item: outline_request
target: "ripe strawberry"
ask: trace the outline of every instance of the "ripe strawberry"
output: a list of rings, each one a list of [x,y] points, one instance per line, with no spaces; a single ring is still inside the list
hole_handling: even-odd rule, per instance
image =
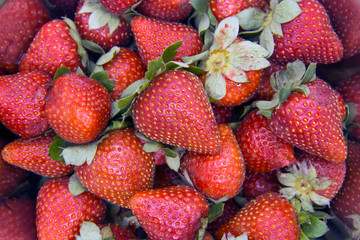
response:
[[[112,13],[120,15],[124,13],[125,11],[126,10],[140,0],[125,0],[127,1],[119,0],[99,0],[99,1],[106,9]]]
[[[133,119],[136,128],[148,138],[168,144],[180,147],[196,152],[207,154],[217,154],[220,150],[220,144],[219,135],[214,116],[208,99],[205,91],[198,77],[191,73],[184,70],[170,70],[156,77],[144,91],[140,93],[133,106]]]
[[[20,71],[28,71],[39,70],[53,77],[58,68],[63,67],[68,67],[73,73],[80,67],[84,67],[85,63],[82,63],[82,58],[86,52],[73,38],[70,34],[70,27],[64,20],[55,19],[49,22],[48,22],[42,26],[31,43],[29,48],[20,63]]]
[[[116,225],[107,225],[109,226],[104,226],[100,228],[104,231],[103,228],[105,227],[109,227],[113,238],[115,240],[135,240],[139,239],[134,235],[136,234],[132,233],[129,229],[126,229],[120,226]],[[105,234],[104,239],[107,239],[106,236]]]
[[[14,73],[18,71],[18,65],[22,56],[27,50],[35,35],[42,25],[49,21],[50,17],[48,12],[40,0],[9,0],[0,8],[0,21],[2,24],[2,30],[0,34],[0,40],[1,44],[0,49],[0,68],[4,68],[7,72]]]
[[[350,216],[355,214],[360,215],[360,194],[359,196],[360,186],[359,182],[360,174],[360,143],[352,141],[348,141],[348,155],[346,161],[346,175],[343,184],[338,193],[335,197],[331,202],[331,208],[338,217],[348,226],[353,229],[355,229],[355,223]]]
[[[99,45],[106,51],[110,50],[113,46],[126,46],[130,41],[131,33],[131,29],[130,25],[124,17],[110,13],[98,2],[95,3],[82,0],[79,3],[75,13],[74,21],[79,33],[82,38],[93,42]],[[97,21],[90,21],[92,15],[99,14],[100,11],[103,17]],[[106,16],[110,16],[107,19]]]
[[[192,182],[197,189],[206,196],[212,199],[218,200],[225,197],[230,198],[234,197],[239,191],[243,183],[245,175],[245,164],[243,156],[235,138],[234,134],[229,126],[225,124],[218,125],[222,149],[219,154],[213,155],[208,155],[191,152],[186,152],[181,161],[181,165],[180,169],[182,173],[187,172]]]
[[[35,71],[30,72],[21,72],[14,74],[0,76],[0,93],[2,97],[0,100],[0,121],[10,130],[21,137],[28,138],[38,136],[50,128],[50,126],[45,116],[45,98],[49,90],[49,86],[52,81],[52,79],[45,74]]]
[[[131,20],[131,26],[135,39],[136,45],[143,63],[147,66],[150,61],[155,60],[162,55],[163,51],[170,45],[181,40],[183,44],[179,47],[177,56],[172,60],[176,61],[180,61],[182,57],[192,56],[200,53],[202,48],[202,41],[197,31],[193,27],[179,23],[172,23],[141,16],[137,16]]]
[[[150,239],[154,240],[167,239],[172,239],[193,240],[197,232],[202,225],[201,219],[207,217],[209,213],[209,209],[205,197],[191,187],[180,185],[165,188],[140,192],[131,197],[130,202],[130,208],[148,235]]]
[[[75,168],[77,175],[84,186],[91,192],[100,197],[123,207],[128,207],[130,197],[137,192],[148,190],[152,187],[155,168],[154,161],[150,153],[147,153],[142,150],[142,145],[139,140],[135,135],[135,130],[132,128],[117,130],[110,133],[97,147],[96,155],[90,165],[86,163],[81,166]]]
[[[50,124],[56,133],[66,141],[74,143],[87,143],[96,139],[105,128],[110,118],[111,104],[110,96],[105,87],[95,80],[77,73],[71,73],[60,76],[56,79],[53,84],[46,99],[45,114]]]
[[[3,200],[0,204],[0,239],[12,239],[33,240],[37,240],[36,225],[35,226],[36,210],[36,205],[34,201],[29,199],[21,199],[11,198],[13,199]]]
[[[38,174],[45,177],[51,178],[64,176],[70,174],[73,170],[73,166],[69,165],[66,165],[60,161],[56,161],[52,160],[49,156],[49,148],[51,144],[54,140],[55,133],[53,131],[49,131],[40,136],[36,138],[28,139],[21,138],[14,141],[8,144],[2,149],[1,153],[4,160],[8,163],[27,170]]]
[[[37,196],[36,213],[36,225],[38,238],[39,240],[52,239],[64,239],[75,240],[75,234],[79,234],[80,227],[83,221],[90,221],[97,224],[104,220],[106,208],[104,202],[88,192],[84,192],[74,197],[70,192],[68,186],[69,178],[66,177],[52,179],[45,183],[41,188]]]
[[[246,168],[248,170],[256,172],[268,172],[296,163],[293,146],[274,134],[271,130],[267,118],[256,111],[252,111],[242,120],[235,133],[236,138],[245,160]]]
[[[190,0],[177,0],[173,1],[155,0],[142,0],[140,4],[137,6],[136,10],[145,16],[161,20],[173,22],[181,22],[189,16],[193,9],[191,3],[190,5]]]
[[[239,210],[237,214],[226,223],[221,226],[216,233],[216,238],[221,239],[224,234],[229,233],[235,236],[239,236],[247,231],[248,240],[263,239],[278,239],[297,240],[299,237],[299,229],[296,211],[289,201],[276,193],[267,193],[256,198],[247,203],[243,208]]]
[[[344,49],[344,58],[348,58],[357,54],[360,53],[360,24],[359,26],[360,16],[359,14],[360,10],[360,2],[356,0],[343,0],[339,1],[323,0],[318,0],[323,4],[329,15],[331,20],[332,25],[334,29],[339,36],[343,45]]]

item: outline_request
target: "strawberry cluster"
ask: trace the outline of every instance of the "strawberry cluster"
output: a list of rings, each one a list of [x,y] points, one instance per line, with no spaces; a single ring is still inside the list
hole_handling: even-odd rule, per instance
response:
[[[124,239],[179,240],[346,239],[360,239],[360,2],[356,0],[135,0],[0,0],[0,96],[0,239],[52,240],[120,240]]]

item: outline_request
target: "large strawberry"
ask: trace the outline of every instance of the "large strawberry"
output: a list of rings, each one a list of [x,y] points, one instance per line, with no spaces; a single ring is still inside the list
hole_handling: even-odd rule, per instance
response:
[[[208,218],[209,210],[205,197],[191,187],[178,185],[180,186],[175,186],[140,192],[134,195],[130,200],[130,208],[148,235],[153,240],[174,239],[193,240],[197,232],[202,227],[202,218]]]
[[[66,141],[74,143],[87,143],[96,139],[105,128],[110,118],[111,104],[110,96],[105,87],[95,80],[77,73],[68,73],[57,78],[54,82],[46,100],[45,113],[50,124],[56,133]]]
[[[178,61],[183,57],[195,55],[201,52],[202,46],[202,41],[197,31],[193,27],[180,23],[172,23],[141,16],[134,17],[131,22],[131,26],[139,53],[143,62],[146,66],[150,61],[155,60],[162,55],[163,51],[170,45],[181,40],[182,44],[178,50],[178,54],[173,60]]]
[[[49,14],[41,0],[7,0],[0,10],[0,21],[2,24],[2,29],[0,33],[0,40],[1,44],[0,49],[0,67],[11,73],[14,73],[18,71],[18,65],[22,56],[27,50],[35,35],[42,25],[51,19],[50,18]]]
[[[137,2],[140,0],[125,0],[127,1],[121,0],[99,0],[99,1],[106,9],[112,13],[120,15],[122,14],[129,8]]]
[[[137,192],[148,190],[152,188],[155,167],[153,158],[150,153],[147,153],[142,150],[142,145],[139,140],[135,135],[135,130],[132,128],[117,130],[112,132],[99,143],[94,160],[89,164],[86,163],[81,166],[76,167],[76,172],[83,185],[91,192],[100,197],[123,207],[128,207],[130,197]]]
[[[26,53],[20,63],[20,71],[28,71],[39,70],[53,77],[59,67],[66,67],[75,72],[77,69],[85,66],[87,62],[87,54],[79,41],[80,37],[75,29],[75,25],[67,20],[55,19],[43,25],[36,35]],[[72,37],[76,37],[76,40]],[[72,25],[70,28],[69,24]]]
[[[245,163],[240,149],[235,138],[234,134],[229,126],[225,124],[218,125],[222,149],[219,154],[213,155],[208,155],[191,152],[186,153],[181,160],[181,172],[187,173],[195,187],[206,196],[212,199],[218,200],[222,198],[232,198],[238,193],[243,183],[245,175]]]
[[[51,178],[64,176],[70,174],[73,170],[73,166],[69,165],[66,165],[60,161],[56,161],[52,160],[49,156],[49,148],[51,144],[54,140],[55,133],[53,131],[49,131],[40,136],[36,138],[28,139],[21,138],[14,141],[8,144],[2,149],[1,154],[5,161],[11,164],[16,166],[38,174],[45,177]]]
[[[300,231],[297,220],[297,215],[295,209],[288,200],[276,193],[268,193],[259,196],[249,202],[242,208],[238,212],[234,217],[220,227],[216,233],[216,239],[221,239],[224,234],[230,233],[236,237],[241,235],[246,232],[249,240],[262,239],[278,239],[297,240],[299,237],[299,231]]]
[[[45,98],[48,93],[50,84],[52,79],[47,75],[37,71],[33,71],[28,73],[22,72],[10,75],[6,75],[0,76],[0,95],[2,96],[0,100],[0,121],[10,130],[20,136],[26,138],[38,136],[50,128],[50,126],[45,116]]]
[[[212,109],[203,86],[197,76],[184,70],[170,70],[156,77],[144,91],[140,93],[133,106],[133,118],[135,126],[139,131],[149,138],[158,141],[168,144],[181,147],[192,151],[207,154],[214,154],[219,153],[221,145],[218,131]]]
[[[81,225],[83,221],[90,221],[96,223],[100,223],[104,220],[106,207],[103,201],[88,192],[84,192],[78,195],[74,196],[70,193],[68,185],[69,181],[69,177],[58,178],[52,179],[44,184],[38,193],[36,207],[36,221],[37,235],[39,240],[57,239],[64,239],[75,240],[75,234],[78,234]]]

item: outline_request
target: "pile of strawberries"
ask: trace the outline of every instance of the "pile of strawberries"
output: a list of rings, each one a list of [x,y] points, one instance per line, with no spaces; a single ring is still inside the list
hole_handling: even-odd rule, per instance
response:
[[[47,240],[110,240],[133,239],[166,240],[255,240],[360,239],[360,0],[129,0],[0,0],[0,96],[0,239]]]

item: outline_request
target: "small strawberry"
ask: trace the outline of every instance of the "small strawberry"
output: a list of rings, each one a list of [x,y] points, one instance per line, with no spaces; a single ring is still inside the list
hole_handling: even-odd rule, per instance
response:
[[[98,144],[96,154],[93,160],[90,164],[86,163],[75,168],[77,175],[84,186],[91,192],[100,197],[123,207],[128,207],[130,197],[137,192],[148,190],[152,187],[155,167],[153,158],[150,153],[147,153],[142,150],[142,145],[139,140],[135,135],[135,131],[132,127],[124,129],[113,131]]]
[[[95,80],[77,73],[69,73],[56,78],[53,84],[46,99],[45,114],[50,124],[56,133],[66,141],[74,143],[87,143],[96,139],[105,128],[110,118],[111,104],[110,96],[105,87]]]
[[[19,62],[22,56],[27,50],[35,35],[42,25],[50,20],[50,16],[41,0],[8,0],[0,9],[0,21],[2,24],[2,30],[0,34],[0,40],[1,44],[0,49],[0,67],[11,73],[14,73],[18,71]]]
[[[2,149],[1,153],[4,160],[8,163],[27,170],[38,174],[45,177],[51,178],[64,176],[70,174],[73,170],[73,166],[69,165],[66,165],[60,161],[56,161],[52,160],[49,156],[49,148],[51,144],[54,140],[55,133],[53,131],[49,131],[38,137],[37,138],[27,139],[20,138],[8,144]]]
[[[124,17],[110,13],[98,2],[91,1],[85,0],[81,0],[78,5],[77,9],[75,13],[74,21],[79,33],[82,38],[93,42],[101,46],[105,51],[109,51],[112,47],[117,46],[126,46],[130,41],[131,33],[131,29],[130,25]],[[101,15],[102,17],[97,19],[96,16],[98,16]]]
[[[8,239],[37,240],[36,226],[35,222],[36,216],[36,204],[33,200],[27,199],[19,199],[13,198],[6,200],[2,200],[0,204],[0,239]]]
[[[106,208],[104,202],[88,192],[84,192],[74,197],[70,192],[68,187],[69,181],[69,177],[58,178],[52,179],[44,184],[38,193],[36,207],[36,224],[38,240],[63,239],[75,240],[75,234],[78,234],[81,225],[83,221],[89,221],[99,224],[105,217],[105,212]]]
[[[48,22],[42,26],[31,43],[29,48],[20,63],[20,71],[29,71],[38,70],[43,72],[52,77],[54,76],[58,68],[63,67],[67,67],[73,72],[77,71],[77,69],[85,67],[87,60],[87,54],[81,44],[76,41],[73,37],[74,35],[78,41],[80,37],[74,29],[75,27],[73,23],[71,24],[69,20],[63,20],[55,19],[49,22]],[[68,25],[72,25],[72,28]]]
[[[202,227],[202,219],[207,217],[209,213],[209,209],[205,197],[191,187],[181,185],[152,190],[150,190],[137,193],[130,198],[130,208],[148,235],[150,239],[155,240],[172,239],[193,240],[197,232]]]
[[[192,4],[191,6],[190,0],[177,0],[173,1],[155,0],[142,0],[136,8],[136,12],[137,11],[145,16],[161,20],[173,22],[181,22],[189,16],[193,9]]]
[[[37,136],[45,132],[50,126],[45,116],[45,98],[49,90],[49,86],[52,81],[52,79],[47,75],[37,71],[30,72],[21,72],[14,74],[0,76],[0,94],[2,97],[0,100],[0,121],[10,130],[21,137],[28,138]]]
[[[124,13],[125,11],[126,10],[139,1],[140,0],[125,0],[127,1],[121,0],[99,0],[99,1],[106,9],[112,13],[120,15]]]
[[[178,50],[178,54],[174,59],[174,61],[179,61],[183,57],[195,55],[200,53],[202,48],[202,41],[197,31],[193,27],[179,23],[172,23],[141,16],[134,17],[131,22],[131,26],[135,39],[136,44],[143,63],[147,66],[150,61],[155,60],[162,55],[163,51],[170,45],[181,40],[182,44]]]
[[[219,154],[213,155],[208,155],[191,152],[186,152],[181,161],[181,165],[180,169],[183,174],[187,173],[191,181],[198,190],[206,196],[212,199],[217,200],[224,198],[228,198],[229,199],[235,196],[239,191],[243,183],[245,175],[245,163],[240,149],[236,141],[235,136],[230,127],[225,124],[218,125],[222,149]]]
[[[220,227],[216,233],[216,239],[221,239],[224,234],[230,233],[236,237],[241,235],[246,232],[249,240],[262,239],[277,239],[298,240],[300,231],[297,220],[297,215],[295,209],[287,199],[282,197],[276,193],[268,193],[257,197],[249,202],[242,208],[238,212],[234,217]]]
[[[221,145],[218,131],[213,113],[205,91],[198,77],[191,73],[184,70],[170,70],[156,77],[150,84],[136,99],[133,106],[133,119],[136,128],[147,137],[157,141],[187,149],[191,151],[207,154],[217,154],[220,150]]]

